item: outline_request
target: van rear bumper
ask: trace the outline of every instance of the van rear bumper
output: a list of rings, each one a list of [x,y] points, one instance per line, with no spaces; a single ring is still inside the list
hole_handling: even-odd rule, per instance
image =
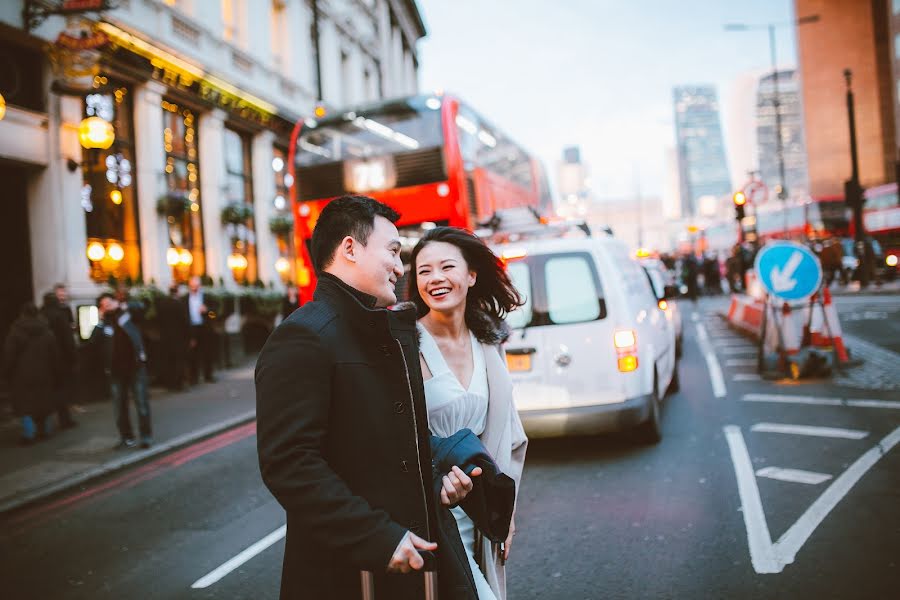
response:
[[[544,410],[520,410],[519,414],[527,435],[533,438],[556,437],[587,435],[625,430],[633,427],[643,422],[649,417],[652,395],[648,394],[627,400],[621,403],[574,407]]]

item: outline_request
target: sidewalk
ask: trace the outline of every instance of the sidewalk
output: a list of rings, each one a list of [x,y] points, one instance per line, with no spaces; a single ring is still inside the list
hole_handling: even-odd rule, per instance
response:
[[[900,295],[900,279],[892,281],[883,283],[879,285],[871,284],[866,288],[862,290],[858,281],[850,282],[847,286],[843,286],[836,282],[829,287],[833,296],[850,296],[873,295]]]
[[[255,396],[253,380],[254,360],[240,367],[217,373],[218,380],[211,384],[199,384],[181,392],[171,392],[158,388],[150,388],[150,401],[154,443],[150,449],[114,450],[119,440],[111,402],[89,403],[73,414],[79,425],[69,430],[57,431],[47,440],[27,447],[17,446],[20,433],[18,420],[10,420],[0,423],[0,514],[117,470],[255,419]],[[136,415],[132,402],[131,410],[132,424],[136,427]]]

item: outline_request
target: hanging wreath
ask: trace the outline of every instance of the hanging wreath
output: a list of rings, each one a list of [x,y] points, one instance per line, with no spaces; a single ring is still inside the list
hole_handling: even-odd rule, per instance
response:
[[[289,214],[282,215],[276,215],[270,218],[269,223],[270,231],[277,236],[284,236],[290,234],[293,230],[294,223],[293,216]]]
[[[253,210],[251,205],[243,202],[232,202],[223,207],[221,214],[221,222],[225,225],[229,224],[240,225],[244,223],[253,216]]]

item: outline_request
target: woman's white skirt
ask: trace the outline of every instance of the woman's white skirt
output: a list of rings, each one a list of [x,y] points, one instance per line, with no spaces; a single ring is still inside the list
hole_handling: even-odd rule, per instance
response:
[[[479,600],[497,600],[485,577],[478,565],[474,556],[474,524],[462,508],[458,506],[450,510],[456,520],[461,539],[465,550],[474,579]]]

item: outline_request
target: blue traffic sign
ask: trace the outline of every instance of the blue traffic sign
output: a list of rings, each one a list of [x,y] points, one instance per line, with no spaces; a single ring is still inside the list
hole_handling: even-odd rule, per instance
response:
[[[756,256],[754,267],[757,277],[768,292],[775,296],[787,301],[806,299],[821,286],[823,274],[819,258],[808,248],[796,242],[771,242],[762,248]]]

